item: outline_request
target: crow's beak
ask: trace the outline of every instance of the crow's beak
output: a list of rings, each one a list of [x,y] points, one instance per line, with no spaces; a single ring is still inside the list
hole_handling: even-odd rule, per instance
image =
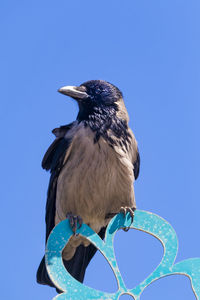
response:
[[[58,93],[59,92],[63,94],[71,97],[77,100],[80,100],[88,98],[88,94],[86,92],[86,88],[83,86],[78,87],[74,86],[65,86],[58,89]]]

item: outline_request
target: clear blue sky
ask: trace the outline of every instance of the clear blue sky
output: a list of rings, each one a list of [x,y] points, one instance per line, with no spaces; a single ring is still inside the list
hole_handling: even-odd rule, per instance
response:
[[[163,1],[147,0],[133,1],[107,0],[95,1],[91,0],[51,1],[15,1],[3,0],[0,5],[1,41],[0,53],[1,61],[0,88],[1,98],[1,230],[1,298],[8,300],[15,299],[28,300],[50,300],[55,294],[55,290],[35,283],[35,273],[44,251],[45,226],[44,221],[46,194],[49,176],[40,166],[42,156],[53,139],[51,130],[57,126],[69,123],[76,118],[77,107],[75,102],[57,93],[57,89],[63,85],[78,85],[89,79],[103,79],[112,82],[123,91],[126,105],[130,116],[130,125],[137,138],[141,154],[141,171],[139,179],[135,184],[137,207],[156,213],[168,220],[176,230],[179,240],[179,252],[177,261],[191,257],[200,257],[200,242],[199,238],[200,218],[200,134],[200,2],[196,0],[171,0]],[[146,277],[158,264],[162,256],[162,248],[159,242],[152,237],[140,232],[118,232],[115,242],[117,256],[120,267],[128,286],[132,287]],[[190,287],[189,280],[184,276],[161,279],[145,290],[142,300],[178,299],[185,300],[195,299]],[[100,255],[96,255],[88,269],[85,280],[88,285],[108,291],[115,291],[116,285],[111,272]]]

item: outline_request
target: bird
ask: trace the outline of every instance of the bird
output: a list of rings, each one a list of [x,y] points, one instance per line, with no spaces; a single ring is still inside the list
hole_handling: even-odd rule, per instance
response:
[[[64,266],[71,275],[79,282],[83,282],[87,266],[97,250],[86,238],[76,234],[76,230],[84,223],[88,225],[103,239],[105,235],[106,228],[111,218],[121,211],[125,216],[128,211],[133,221],[136,204],[134,190],[134,181],[138,178],[140,169],[140,156],[136,139],[132,131],[129,127],[129,116],[123,100],[123,94],[115,85],[103,80],[89,80],[78,86],[64,86],[57,91],[74,99],[78,105],[78,114],[76,120],[70,124],[61,126],[52,130],[55,139],[46,152],[42,161],[42,168],[51,172],[47,195],[45,220],[46,224],[46,242],[51,231],[58,223],[67,218],[74,233],[62,253]],[[56,288],[48,275],[45,264],[44,256],[37,271],[37,283],[47,285]],[[57,289],[58,293],[62,291]]]

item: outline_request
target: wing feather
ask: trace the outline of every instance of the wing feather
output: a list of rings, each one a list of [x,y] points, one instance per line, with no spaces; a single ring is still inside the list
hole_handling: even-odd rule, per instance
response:
[[[134,174],[135,180],[138,178],[140,170],[140,156],[138,148],[137,150],[137,154],[135,162],[133,163],[134,169]]]

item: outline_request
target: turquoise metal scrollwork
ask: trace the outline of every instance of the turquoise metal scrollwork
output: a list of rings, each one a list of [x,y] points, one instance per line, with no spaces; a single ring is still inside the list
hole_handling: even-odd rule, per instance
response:
[[[85,237],[98,248],[107,260],[111,267],[116,277],[118,285],[118,289],[116,293],[106,293],[89,287],[75,280],[66,270],[62,262],[62,251],[73,233],[69,225],[69,221],[65,220],[59,223],[52,231],[49,237],[46,248],[46,263],[48,272],[51,279],[58,288],[64,292],[56,296],[53,300],[100,299],[104,300],[107,299],[119,299],[120,295],[127,294],[132,295],[135,300],[139,300],[142,293],[145,288],[154,281],[167,275],[180,274],[188,276],[190,279],[193,291],[197,299],[200,299],[200,258],[191,258],[174,264],[178,249],[178,243],[176,233],[170,224],[160,217],[152,213],[144,211],[138,210],[135,213],[134,221],[132,225],[129,213],[125,217],[121,214],[116,215],[110,222],[107,228],[104,242],[90,227],[85,224],[76,232]],[[158,266],[145,280],[135,287],[131,289],[127,289],[117,265],[113,245],[114,234],[121,228],[127,227],[129,226],[133,229],[141,230],[152,235],[160,240],[164,248],[163,258]]]

